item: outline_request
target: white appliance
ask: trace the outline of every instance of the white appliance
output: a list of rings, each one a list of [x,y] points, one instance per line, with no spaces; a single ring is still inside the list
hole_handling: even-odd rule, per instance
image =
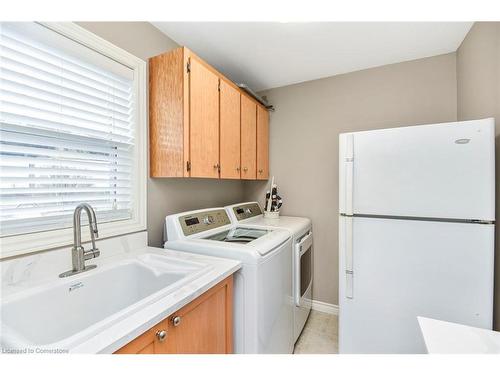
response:
[[[293,328],[291,236],[289,232],[278,228],[272,229],[243,227],[232,224],[224,208],[215,208],[188,212],[167,216],[165,225],[168,239],[164,246],[170,249],[239,260],[242,264],[242,268],[234,274],[234,310],[233,314],[234,330],[234,353],[291,353],[293,349]]]
[[[291,233],[293,246],[293,266],[292,270],[293,280],[294,314],[294,342],[296,342],[303,328],[311,310],[312,300],[313,256],[313,243],[312,224],[310,219],[304,217],[282,216],[272,219],[264,217],[263,212],[258,202],[246,202],[227,206],[225,208],[232,222],[241,226],[246,226],[264,228],[279,228],[287,230]]]
[[[494,119],[481,120],[408,127],[340,134],[339,259],[339,349],[341,353],[425,353],[425,346],[417,321],[420,316],[490,329],[492,325],[493,299],[495,192],[495,156]]]

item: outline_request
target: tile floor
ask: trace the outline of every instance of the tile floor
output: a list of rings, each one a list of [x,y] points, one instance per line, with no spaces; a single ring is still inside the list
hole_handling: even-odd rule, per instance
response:
[[[338,353],[338,316],[315,311],[311,311],[311,312],[303,330],[295,345],[294,354],[333,354]]]

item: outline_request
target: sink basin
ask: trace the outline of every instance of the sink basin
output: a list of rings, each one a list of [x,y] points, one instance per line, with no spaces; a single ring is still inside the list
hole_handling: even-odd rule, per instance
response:
[[[61,348],[67,348],[75,345],[82,340],[138,310],[174,291],[207,270],[208,265],[158,254],[143,254],[136,257],[120,261],[116,264],[105,266],[65,279],[59,279],[49,284],[27,290],[3,299],[1,307],[2,347],[11,347],[47,346]]]

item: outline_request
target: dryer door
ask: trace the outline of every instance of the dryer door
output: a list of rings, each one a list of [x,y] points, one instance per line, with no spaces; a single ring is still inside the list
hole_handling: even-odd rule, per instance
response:
[[[312,270],[313,258],[313,237],[312,232],[308,232],[295,246],[294,252],[295,258],[295,278],[294,283],[295,289],[294,294],[294,298],[296,306],[300,306],[311,303],[312,278],[313,274]]]

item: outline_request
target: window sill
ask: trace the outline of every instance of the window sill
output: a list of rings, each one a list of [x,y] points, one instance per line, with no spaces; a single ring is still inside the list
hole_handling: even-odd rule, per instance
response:
[[[0,238],[0,244],[1,250],[0,259],[8,258],[31,253],[49,250],[73,245],[73,228],[65,228],[57,230],[11,236]],[[99,236],[99,240],[146,230],[146,225],[138,220],[125,220],[99,224],[98,222]],[[82,242],[90,241],[88,226],[82,226]]]

